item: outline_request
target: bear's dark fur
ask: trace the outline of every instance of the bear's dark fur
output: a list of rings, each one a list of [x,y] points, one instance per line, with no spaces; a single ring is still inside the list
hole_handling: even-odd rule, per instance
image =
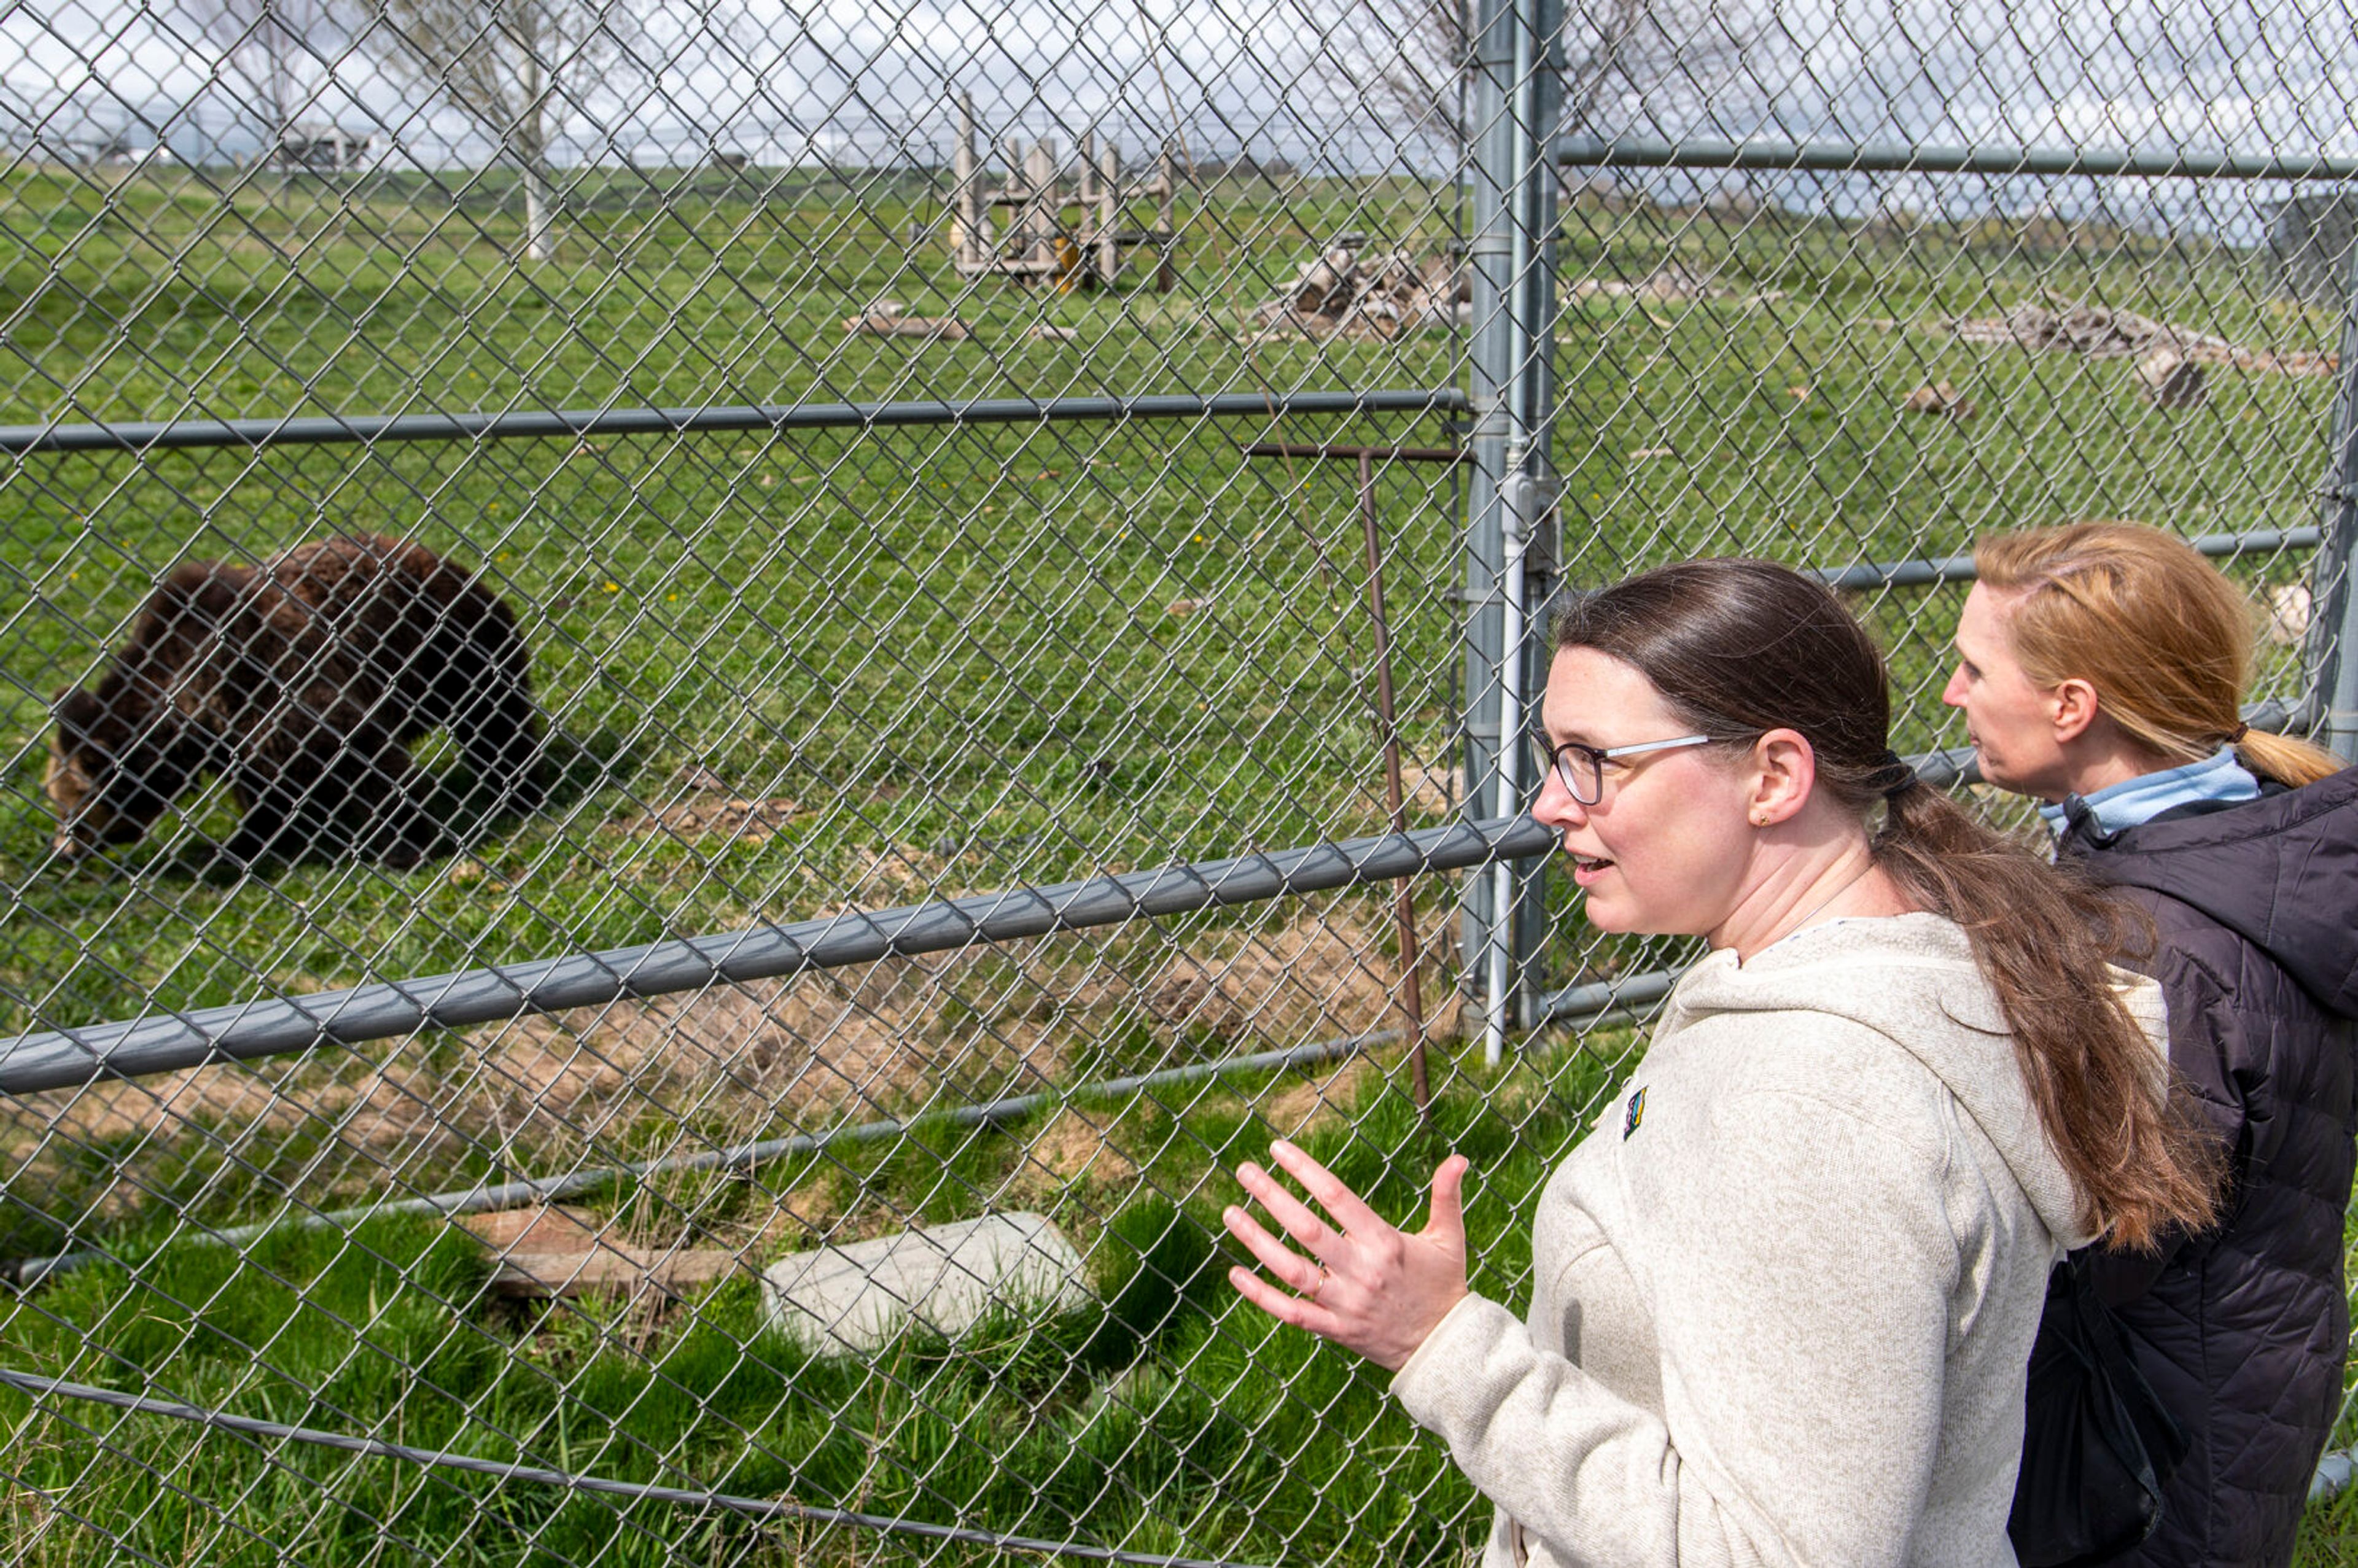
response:
[[[412,864],[438,841],[407,747],[421,736],[446,727],[470,767],[482,808],[528,810],[539,806],[540,719],[531,693],[527,653],[509,607],[459,567],[417,546],[362,535],[301,545],[258,568],[196,560],[179,565],[151,594],[95,689],[61,692],[46,790],[62,819],[56,848],[68,857],[137,839],[200,774],[221,775],[243,813],[226,851],[235,860],[350,851]]]

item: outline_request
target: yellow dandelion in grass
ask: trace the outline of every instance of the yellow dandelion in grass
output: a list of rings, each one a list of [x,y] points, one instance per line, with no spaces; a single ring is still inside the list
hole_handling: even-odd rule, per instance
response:
[[[603,586],[604,591],[610,593],[618,593],[620,589],[620,584],[609,580]]]

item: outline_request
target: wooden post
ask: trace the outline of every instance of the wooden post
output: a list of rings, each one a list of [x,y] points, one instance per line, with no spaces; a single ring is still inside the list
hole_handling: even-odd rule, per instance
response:
[[[1162,149],[1160,160],[1160,191],[1157,224],[1159,233],[1156,291],[1168,294],[1175,287],[1177,279],[1174,254],[1177,239],[1175,207],[1176,165],[1170,144],[1166,141]]]
[[[1022,277],[1020,271],[1011,272],[1009,264],[1022,260],[1029,254],[1029,209],[1025,178],[1025,152],[1021,137],[1011,133],[1003,138],[1001,154],[1004,167],[999,204],[1006,209],[1005,227],[1000,234],[992,271]]]
[[[1026,256],[1040,265],[1034,276],[1048,279],[1054,277],[1057,254],[1056,243],[1057,216],[1055,189],[1057,172],[1055,143],[1046,137],[1035,142],[1025,161],[1025,180],[1031,199],[1023,210],[1029,243]]]
[[[971,93],[960,92],[958,99],[958,135],[954,152],[955,195],[951,229],[954,261],[959,273],[979,271],[989,246],[975,142],[974,107]]]
[[[1095,287],[1098,283],[1095,264],[1098,203],[1097,173],[1098,141],[1093,128],[1083,133],[1079,142],[1076,195],[1081,213],[1076,227],[1076,239],[1082,260],[1076,283],[1084,287]]]
[[[1098,232],[1097,274],[1100,286],[1109,290],[1116,285],[1120,268],[1120,173],[1119,151],[1109,137],[1098,149]]]

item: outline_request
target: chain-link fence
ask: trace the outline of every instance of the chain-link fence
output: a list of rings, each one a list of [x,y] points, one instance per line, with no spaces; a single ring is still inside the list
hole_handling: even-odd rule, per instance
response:
[[[1961,733],[1936,700],[1976,534],[2076,516],[2141,517],[2201,539],[2267,621],[2255,721],[2348,736],[2349,323],[2352,42],[2309,13],[1791,7],[1666,1],[1565,21],[1552,1],[681,9],[610,0],[193,0],[0,8],[0,600],[6,623],[0,979],[5,1544],[14,1561],[935,1561],[1040,1551],[1119,1561],[1444,1563],[1476,1541],[1476,1499],[1368,1377],[1230,1305],[1217,1232],[1234,1161],[1282,1132],[1402,1213],[1443,1148],[1474,1156],[1477,1283],[1521,1299],[1531,1201],[1625,1069],[1682,949],[1585,934],[1545,879],[1524,731],[1548,594],[1685,555],[1746,550],[1828,572],[1885,639],[1905,702],[1901,743],[1953,781]]]

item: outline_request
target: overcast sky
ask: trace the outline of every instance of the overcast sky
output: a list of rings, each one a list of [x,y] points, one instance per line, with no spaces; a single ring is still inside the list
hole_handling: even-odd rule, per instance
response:
[[[1195,155],[1280,157],[1314,172],[1445,168],[1446,156],[1389,105],[1357,95],[1347,77],[1383,50],[1381,16],[1407,0],[1117,0],[1109,4],[838,0],[791,7],[757,0],[712,27],[653,21],[644,70],[609,63],[561,114],[558,162],[675,161],[683,151],[717,146],[764,164],[945,158],[957,91],[973,93],[986,133],[1054,134],[1066,146],[1094,124],[1134,151],[1176,128]],[[2216,0],[2217,8],[2035,0],[1973,8],[1922,0],[1838,5],[1665,0],[1674,33],[1740,38],[1740,62],[1721,50],[1700,79],[1668,74],[1607,96],[1598,119],[1612,130],[1914,138],[1927,141],[2358,152],[2358,41],[2345,8]],[[233,67],[184,10],[98,0],[0,0],[0,140],[64,146],[121,134],[136,146],[162,140],[185,158],[250,153],[267,122]],[[376,134],[380,153],[399,164],[471,165],[487,161],[490,143],[463,115],[388,74],[370,53],[330,31],[302,73],[305,122]]]

